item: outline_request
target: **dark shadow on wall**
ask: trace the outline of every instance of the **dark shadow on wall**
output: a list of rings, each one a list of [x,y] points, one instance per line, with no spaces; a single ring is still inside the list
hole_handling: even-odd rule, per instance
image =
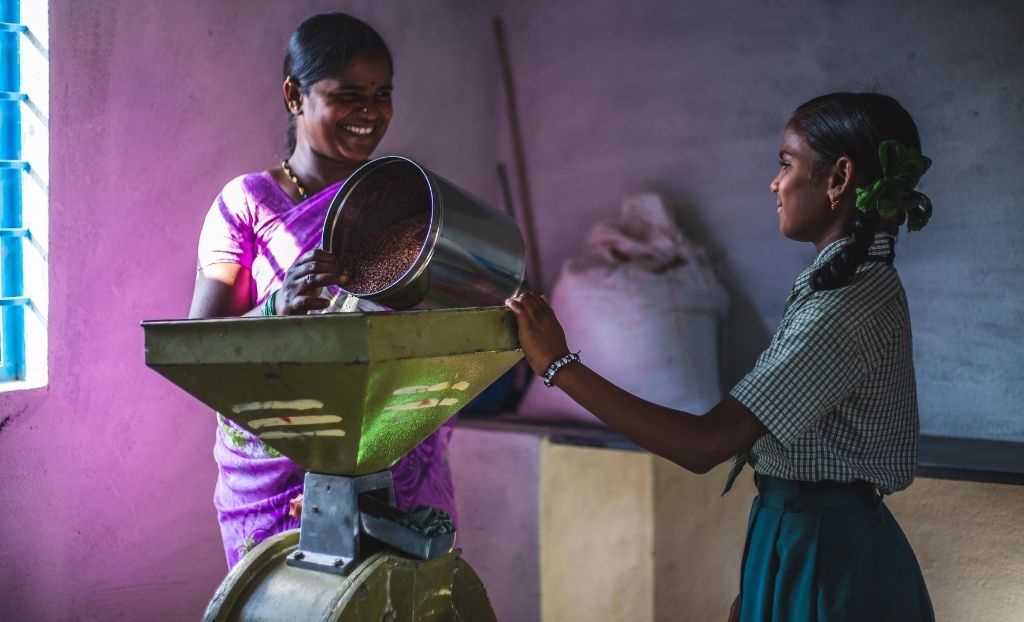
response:
[[[719,244],[711,236],[700,215],[700,211],[691,200],[679,192],[656,186],[653,190],[660,194],[672,208],[677,224],[688,238],[706,251],[723,286],[731,298],[729,309],[719,328],[719,378],[724,396],[747,372],[752,369],[757,358],[769,343],[772,334],[765,325],[762,318],[737,279]]]

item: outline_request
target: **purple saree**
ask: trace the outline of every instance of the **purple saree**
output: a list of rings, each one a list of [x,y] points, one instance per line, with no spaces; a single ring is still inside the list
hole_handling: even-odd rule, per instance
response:
[[[252,276],[251,299],[255,307],[281,285],[285,272],[300,256],[319,245],[326,212],[341,182],[327,188],[296,206],[271,177],[264,172],[242,176],[230,181],[214,202],[205,220],[199,243],[199,268],[218,263],[236,263],[249,269]],[[235,424],[217,415],[218,422],[214,454],[218,467],[218,479],[214,495],[228,566],[233,567],[247,551],[267,537],[299,526],[299,520],[288,515],[289,501],[302,493],[304,470]],[[447,462],[447,449],[454,422],[454,417],[396,464],[392,470],[397,505],[404,511],[423,504],[444,510],[457,522],[452,481]]]

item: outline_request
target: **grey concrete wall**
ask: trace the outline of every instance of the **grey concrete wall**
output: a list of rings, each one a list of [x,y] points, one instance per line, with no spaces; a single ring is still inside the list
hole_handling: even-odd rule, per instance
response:
[[[920,187],[935,200],[935,217],[926,230],[900,239],[897,263],[911,302],[923,431],[932,434],[1024,440],[1024,250],[1019,238],[1024,227],[1019,201],[1024,191],[1024,43],[1024,5],[1014,0],[965,3],[951,1],[755,2],[524,0],[502,4],[517,79],[518,99],[546,282],[552,284],[562,261],[577,253],[591,223],[614,214],[624,194],[655,189],[675,202],[684,231],[712,249],[735,302],[723,332],[723,382],[727,388],[747,371],[777,325],[791,281],[814,256],[813,248],[781,238],[768,185],[775,173],[781,132],[793,108],[810,97],[837,90],[880,90],[895,96],[916,116],[926,153],[936,161]],[[511,163],[506,126],[500,141],[499,156]]]

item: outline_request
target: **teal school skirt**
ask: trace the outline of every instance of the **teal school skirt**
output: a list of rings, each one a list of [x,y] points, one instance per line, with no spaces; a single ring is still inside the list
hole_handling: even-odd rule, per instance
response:
[[[905,536],[871,483],[799,482],[758,475],[758,493],[751,510],[742,567],[740,622],[851,622],[874,621],[913,622],[935,620],[930,600],[918,562]]]

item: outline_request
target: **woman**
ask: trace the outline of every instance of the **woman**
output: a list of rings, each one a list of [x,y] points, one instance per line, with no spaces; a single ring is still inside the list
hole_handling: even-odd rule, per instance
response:
[[[731,477],[749,459],[759,492],[751,511],[742,568],[740,594],[731,612],[741,620],[933,620],[931,604],[916,558],[881,497],[909,486],[916,466],[919,427],[906,296],[892,262],[897,227],[905,222],[911,230],[922,228],[932,212],[928,198],[912,189],[931,162],[921,156],[917,125],[895,99],[877,94],[833,93],[800,105],[784,130],[779,172],[769,187],[776,196],[780,232],[787,238],[814,244],[819,256],[795,281],[776,335],[750,372],[704,417],[654,405],[623,391],[583,365],[570,352],[560,325],[544,298],[528,293],[507,302],[518,318],[521,343],[531,368],[633,442],[694,472],[704,473],[732,456],[739,456]]]
[[[328,207],[343,181],[374,152],[392,119],[392,59],[387,45],[369,25],[343,13],[329,13],[309,18],[291,35],[284,64],[283,97],[289,116],[289,155],[278,167],[241,176],[229,182],[210,208],[200,237],[198,273],[189,317],[204,318],[249,315],[295,315],[320,310],[329,305],[321,290],[343,284],[342,269],[331,254],[318,248]],[[257,543],[281,531],[299,526],[295,505],[302,491],[304,470],[220,415],[214,454],[219,468],[215,499],[229,568]],[[397,505],[402,510],[425,504],[445,511],[455,519],[454,496],[446,455],[452,422],[447,423],[392,468]]]

